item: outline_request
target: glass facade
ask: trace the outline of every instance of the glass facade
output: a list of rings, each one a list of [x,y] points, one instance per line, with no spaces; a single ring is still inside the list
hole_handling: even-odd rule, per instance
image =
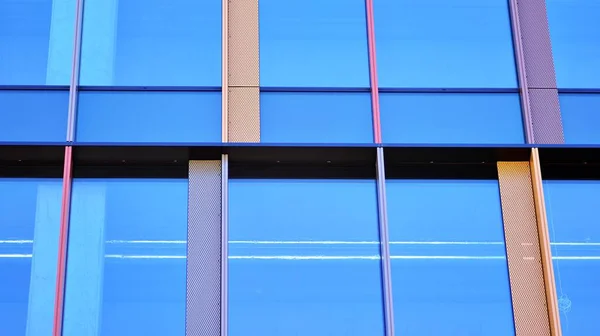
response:
[[[600,290],[597,285],[600,280],[600,241],[597,235],[600,229],[595,223],[600,202],[600,181],[546,180],[544,184],[551,246],[562,332],[564,336],[579,335],[596,335],[600,328],[600,323],[596,318],[600,305]]]
[[[529,316],[559,316],[563,335],[598,335],[598,253],[594,221],[599,190],[600,172],[600,2],[594,0],[509,1],[505,0],[261,0],[257,2],[217,0],[0,0],[0,335],[54,336],[177,335],[230,336],[255,335],[512,335],[528,329]],[[525,257],[510,251],[515,242],[515,222],[529,229],[522,246],[551,250],[558,299],[524,296],[512,280],[548,279],[548,260],[543,258],[539,272],[524,264]],[[557,333],[551,319],[535,322],[543,334]],[[539,213],[540,202],[545,191],[546,214]],[[507,206],[518,194],[520,209]]]
[[[0,335],[47,335],[53,326],[54,318],[54,293],[56,282],[61,204],[62,187],[60,179],[21,178],[0,178],[0,272],[1,276],[0,297]]]
[[[76,0],[32,0],[26,1],[0,0],[0,85],[68,85],[70,80],[73,58],[75,10]]]
[[[514,335],[512,308],[498,182],[493,180],[387,180],[387,190],[393,295],[396,332],[404,335],[449,334]]]
[[[600,68],[597,61],[600,57],[600,45],[598,41],[600,37],[600,23],[597,19],[600,14],[600,3],[595,0],[579,0],[575,1],[563,0],[546,0],[546,2],[554,62],[556,70],[557,84],[559,88],[600,88]]]
[[[187,179],[113,179],[74,179],[73,190],[66,280],[63,335],[147,335],[185,335],[187,208]]]
[[[229,335],[259,334],[264,335],[296,334],[301,335],[346,335],[350,333],[382,335],[384,329],[380,261],[378,241],[376,193],[374,180],[238,180],[230,180],[229,257]]]
[[[516,144],[524,142],[524,135],[522,125],[522,119],[518,94],[502,93],[381,93],[381,118],[383,138],[384,143],[423,143],[440,144],[444,143],[457,144]]]

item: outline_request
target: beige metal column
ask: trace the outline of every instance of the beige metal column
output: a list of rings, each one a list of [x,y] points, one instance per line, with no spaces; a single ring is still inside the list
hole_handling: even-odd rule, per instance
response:
[[[546,218],[543,206],[543,198],[535,188],[541,187],[537,150],[533,150],[531,162],[498,162],[498,171],[509,272],[516,335],[523,335],[558,336],[560,332],[552,272]]]
[[[260,142],[260,110],[259,79],[259,31],[258,0],[223,0],[223,114],[223,142]]]

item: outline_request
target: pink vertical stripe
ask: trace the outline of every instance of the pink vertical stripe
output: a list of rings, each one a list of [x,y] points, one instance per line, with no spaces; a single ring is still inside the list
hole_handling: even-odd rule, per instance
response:
[[[382,143],[381,133],[380,112],[377,70],[376,57],[375,36],[374,19],[373,0],[366,0],[368,45],[371,92],[372,110],[373,117],[374,137],[375,143]]]
[[[66,146],[65,151],[63,177],[62,199],[60,220],[59,243],[57,270],[57,276],[55,296],[54,319],[53,336],[61,336],[62,332],[63,308],[65,286],[68,234],[71,197],[72,173],[72,146]]]

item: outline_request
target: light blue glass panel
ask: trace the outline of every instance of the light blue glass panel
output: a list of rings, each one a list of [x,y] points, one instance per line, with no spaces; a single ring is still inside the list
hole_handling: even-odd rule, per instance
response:
[[[63,336],[91,335],[106,336],[139,336],[185,335],[187,207],[188,185],[186,179],[74,179],[69,238]]]
[[[365,2],[361,0],[285,0],[260,0],[259,5],[260,33],[260,86],[309,87],[369,87],[369,72]]]
[[[387,195],[391,255],[394,314],[396,333],[400,335],[416,336],[423,335],[514,335],[512,308],[498,182],[494,180],[387,180]]]
[[[79,99],[76,138],[79,142],[166,142],[170,143],[185,142],[221,142],[221,92],[111,92],[107,91],[95,92],[87,91],[80,93]]]
[[[600,5],[599,0],[546,0],[546,4],[551,36],[552,48],[557,79],[558,88],[600,88],[600,43]]]
[[[62,187],[60,179],[32,179],[0,178],[0,271],[2,282],[0,289],[0,335],[15,335],[38,336],[47,335],[51,332],[54,322],[54,306],[58,252]]]
[[[318,143],[373,143],[373,132],[370,93],[278,93],[261,93],[261,142]]]
[[[565,142],[571,144],[600,144],[600,94],[559,94],[560,101],[562,120],[565,138]]]
[[[383,310],[375,182],[371,180],[230,180],[229,256],[229,336],[253,335],[272,336],[288,335],[311,336],[360,335],[384,335]]]
[[[70,81],[73,55],[76,0],[0,0],[0,85],[68,85]]]
[[[562,332],[563,336],[597,336],[600,332],[600,321],[597,316],[600,309],[600,238],[600,227],[597,223],[600,206],[600,181],[550,181],[544,181],[544,190],[549,227],[549,231]]]
[[[220,86],[221,79],[221,2],[212,0],[85,0],[81,62],[81,85],[152,86]]]
[[[509,144],[524,143],[524,138],[519,96],[515,93],[386,93],[380,94],[382,131],[383,141],[387,143],[474,144]]]
[[[515,88],[517,84],[508,4],[507,0],[374,0],[375,26],[379,83],[380,87],[397,87],[498,88]]]
[[[16,91],[10,90],[4,91],[0,90],[0,141],[33,142],[50,142],[65,141],[66,137],[67,120],[68,112],[68,101],[69,95],[68,91]]]

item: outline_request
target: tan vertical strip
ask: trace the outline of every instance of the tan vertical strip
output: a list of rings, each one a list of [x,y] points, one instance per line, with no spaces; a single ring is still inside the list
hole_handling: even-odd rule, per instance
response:
[[[229,33],[228,28],[229,24],[228,19],[228,6],[229,0],[222,0],[222,70],[222,124],[222,142],[228,142],[228,85],[229,87],[228,80],[228,55]]]
[[[530,161],[533,186],[533,191],[537,216],[537,226],[540,244],[541,258],[547,299],[551,331],[551,336],[558,336],[562,335],[560,323],[558,303],[553,267],[550,244],[548,223],[546,213],[541,172],[541,168],[539,156],[539,152],[537,148],[533,148]]]
[[[538,336],[551,336],[550,327],[546,298],[536,212],[536,206],[534,200],[530,166],[529,162],[498,162],[498,171],[507,255],[516,335]]]
[[[227,52],[228,56],[227,65],[228,77],[227,81],[228,95],[227,109],[228,129],[228,141],[233,142],[260,142],[260,110],[259,79],[259,25],[258,0],[223,0],[229,1],[227,10],[228,16],[228,39]]]

